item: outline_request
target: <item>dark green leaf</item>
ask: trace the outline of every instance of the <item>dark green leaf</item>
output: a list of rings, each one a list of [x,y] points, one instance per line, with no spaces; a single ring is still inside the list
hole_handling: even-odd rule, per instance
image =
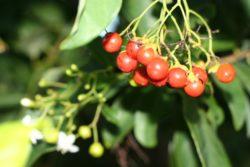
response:
[[[233,40],[225,39],[213,39],[213,50],[216,52],[222,52],[229,51],[233,50],[236,46],[235,42]],[[204,45],[208,46],[206,45],[208,45],[208,40],[206,40]]]
[[[84,9],[84,11],[82,11],[84,5],[83,1],[81,1],[78,13],[78,17],[80,14],[80,18],[76,18],[76,23],[74,24],[72,32],[61,44],[61,49],[71,49],[82,46],[88,43],[92,40],[96,38],[105,28],[117,15],[120,9],[122,2],[122,0],[87,0]]]
[[[237,75],[241,81],[242,84],[245,88],[250,94],[250,76],[249,78],[250,70],[250,66],[246,64],[241,63],[237,63],[235,66],[237,73]]]
[[[134,124],[134,131],[135,137],[139,143],[143,145],[144,147],[151,148],[156,146],[157,144],[157,129],[158,125],[156,120],[153,118],[152,113],[138,111],[135,113]]]
[[[37,160],[44,154],[51,152],[56,150],[56,147],[45,143],[42,143],[38,144],[34,146],[33,147],[28,159],[26,166],[28,167],[32,167],[33,165],[36,161]]]
[[[170,164],[171,167],[197,167],[198,165],[197,158],[196,160],[195,154],[193,150],[189,139],[185,133],[179,132],[175,132],[175,133],[171,142],[169,146]]]
[[[205,101],[208,107],[208,111],[206,112],[207,116],[207,117],[209,121],[213,127],[215,129],[216,129],[223,123],[224,119],[224,113],[222,109],[218,104],[216,101],[216,99],[212,96],[211,96],[207,98],[206,97]]]
[[[198,154],[201,162],[202,166],[211,167],[227,167],[231,166],[229,160],[222,144],[218,138],[216,133],[208,122],[205,115],[204,111],[197,107],[195,99],[192,99],[185,96],[184,99],[184,103],[183,107],[184,117],[189,129],[195,145]]]
[[[235,130],[240,130],[243,126],[245,122],[248,110],[249,110],[249,105],[248,98],[245,93],[240,82],[237,76],[233,82],[229,84],[225,84],[221,83],[215,79],[215,82],[217,85],[222,91],[222,93],[226,101],[231,112],[233,123]]]
[[[134,118],[133,119],[133,114],[123,108],[120,101],[119,100],[115,102],[115,103],[111,108],[107,110],[102,113],[108,121],[109,121],[115,124],[114,125],[110,125],[110,127],[107,127],[102,130],[102,134],[104,143],[107,148],[111,148],[116,146],[131,130],[133,126]]]

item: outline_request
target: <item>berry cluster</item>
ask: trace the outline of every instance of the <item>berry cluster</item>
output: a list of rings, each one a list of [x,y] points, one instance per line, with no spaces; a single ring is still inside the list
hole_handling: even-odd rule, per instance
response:
[[[136,85],[144,87],[149,85],[153,85],[157,87],[162,87],[167,85],[167,83],[173,88],[183,88],[186,94],[192,97],[196,97],[200,96],[204,92],[206,84],[208,80],[208,74],[205,68],[197,65],[193,65],[190,71],[185,65],[176,65],[170,66],[168,59],[168,57],[164,57],[157,52],[151,45],[146,43],[139,39],[133,39],[128,42],[126,46],[126,50],[120,52],[117,57],[116,60],[117,65],[120,70],[125,73],[132,73],[132,80]],[[121,48],[123,39],[121,37],[118,33],[108,33],[103,40],[103,46],[104,50],[110,53],[118,52]],[[230,64],[221,64],[216,70],[216,75],[218,80],[224,83],[228,83],[232,82],[235,77],[235,71],[234,67]]]

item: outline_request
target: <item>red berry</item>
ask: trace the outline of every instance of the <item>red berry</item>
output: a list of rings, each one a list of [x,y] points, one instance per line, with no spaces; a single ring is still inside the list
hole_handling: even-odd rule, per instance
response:
[[[138,41],[136,41],[130,40],[127,45],[126,47],[126,51],[128,55],[134,59],[138,58],[137,57],[137,54],[141,46],[141,43]]]
[[[203,69],[199,67],[193,67],[193,69],[192,69],[195,76],[199,79],[204,83],[206,83],[208,79],[208,77],[207,72]]]
[[[128,56],[126,52],[121,52],[117,57],[116,61],[118,68],[122,71],[126,73],[128,73],[136,69],[137,65],[137,61],[133,59],[129,56]]]
[[[152,60],[147,66],[147,73],[148,75],[152,80],[157,81],[162,80],[166,78],[168,74],[169,65],[167,61],[164,61],[164,60],[160,58],[156,58]]]
[[[119,51],[122,45],[122,41],[123,41],[121,37],[118,33],[107,33],[104,38],[102,42],[102,43],[104,50],[110,53],[113,53]]]
[[[180,68],[174,68],[170,70],[169,73],[169,83],[171,87],[176,88],[183,88],[187,83],[187,72],[184,70]]]
[[[140,86],[147,86],[149,83],[148,77],[146,71],[145,67],[140,67],[142,68],[138,68],[137,71],[136,69],[133,77],[133,79],[136,83],[137,84]]]
[[[149,48],[141,47],[138,52],[137,57],[138,62],[144,65],[146,65],[152,61],[156,56],[154,50],[151,48]]]
[[[196,80],[198,81],[190,82],[190,80],[184,88],[185,93],[190,96],[193,97],[197,97],[201,95],[203,94],[201,93],[203,93],[205,89],[205,85],[203,84],[201,80]]]
[[[168,77],[167,77],[162,80],[157,81],[153,81],[151,80],[152,85],[156,86],[157,87],[161,87],[166,86],[168,79]]]
[[[229,83],[233,81],[236,75],[236,72],[233,66],[234,65],[228,64],[221,64],[217,72],[216,73],[217,79],[222,82],[225,83]]]

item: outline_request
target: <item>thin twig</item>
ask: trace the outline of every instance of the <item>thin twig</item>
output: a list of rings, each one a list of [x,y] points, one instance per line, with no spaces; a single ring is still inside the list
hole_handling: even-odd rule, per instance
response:
[[[246,58],[250,58],[250,50],[245,50],[247,51],[238,51],[234,53],[229,55],[222,58],[221,57],[221,62],[224,63],[233,63],[241,60]]]
[[[131,148],[135,151],[138,156],[143,160],[145,164],[149,164],[150,160],[149,158],[139,146],[136,142],[132,135],[129,135],[128,138],[128,143],[130,147]]]

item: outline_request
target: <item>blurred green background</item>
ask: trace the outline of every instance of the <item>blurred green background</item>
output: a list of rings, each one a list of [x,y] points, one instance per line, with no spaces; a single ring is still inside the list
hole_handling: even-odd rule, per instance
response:
[[[52,70],[64,69],[74,63],[85,70],[91,71],[105,66],[111,61],[101,47],[100,37],[80,48],[64,51],[59,51],[59,44],[69,33],[73,24],[77,10],[78,0],[69,1],[63,0],[0,0],[0,7],[0,122],[0,147],[6,144],[22,142],[23,133],[16,137],[21,126],[14,124],[9,125],[5,122],[22,118],[24,113],[19,104],[21,97],[32,97],[41,90],[37,86],[40,79],[51,74]],[[176,110],[171,113],[159,113],[161,119],[158,128],[158,145],[151,149],[143,147],[135,141],[132,133],[127,136],[121,144],[121,148],[116,148],[111,151],[107,151],[103,157],[97,160],[91,157],[87,151],[88,142],[79,141],[76,143],[82,147],[80,153],[62,155],[58,153],[51,153],[43,155],[33,166],[42,167],[90,166],[121,166],[123,150],[130,146],[127,157],[129,166],[181,166],[193,158],[191,154],[186,160],[179,157],[185,157],[194,146],[190,141],[190,135],[187,131],[187,127],[181,113],[181,108],[178,104],[180,96],[160,96],[161,90],[147,92],[133,89],[129,92],[119,94],[124,102],[124,106],[140,108],[140,102],[137,107],[128,99],[135,96],[135,92],[143,94],[148,101],[158,104],[158,108],[153,108],[154,112],[164,110]],[[219,29],[220,33],[215,34],[215,53],[220,56],[229,55],[236,51],[244,51],[249,55],[250,43],[250,0],[189,0],[191,8],[195,9],[208,19],[213,30]],[[236,114],[243,109],[250,113],[249,92],[250,59],[248,55],[248,59],[240,59],[235,62],[237,68],[240,81],[225,90],[219,86],[215,87],[215,96],[219,104],[224,111],[225,117],[218,129],[218,135],[224,145],[233,166],[244,167],[250,167],[250,141],[247,137],[246,130],[250,137],[250,128],[245,126],[236,132],[233,126],[230,110],[234,110]],[[130,20],[136,16],[149,4],[150,0],[124,0],[119,16],[118,30],[124,28]],[[144,31],[156,17],[158,11],[157,9],[145,17],[139,31]],[[179,152],[173,152],[171,148],[180,147],[183,143],[185,148]],[[16,146],[20,155],[25,154],[25,148]],[[15,161],[19,163],[19,157],[14,157],[8,161]],[[206,104],[205,108],[213,107],[213,102]],[[228,93],[233,96],[233,100],[226,97]],[[7,153],[0,150],[0,157]],[[249,125],[250,120],[249,115],[246,121]],[[191,160],[189,166],[193,166]],[[102,3],[96,5],[102,6]],[[147,131],[143,133],[151,133]]]

